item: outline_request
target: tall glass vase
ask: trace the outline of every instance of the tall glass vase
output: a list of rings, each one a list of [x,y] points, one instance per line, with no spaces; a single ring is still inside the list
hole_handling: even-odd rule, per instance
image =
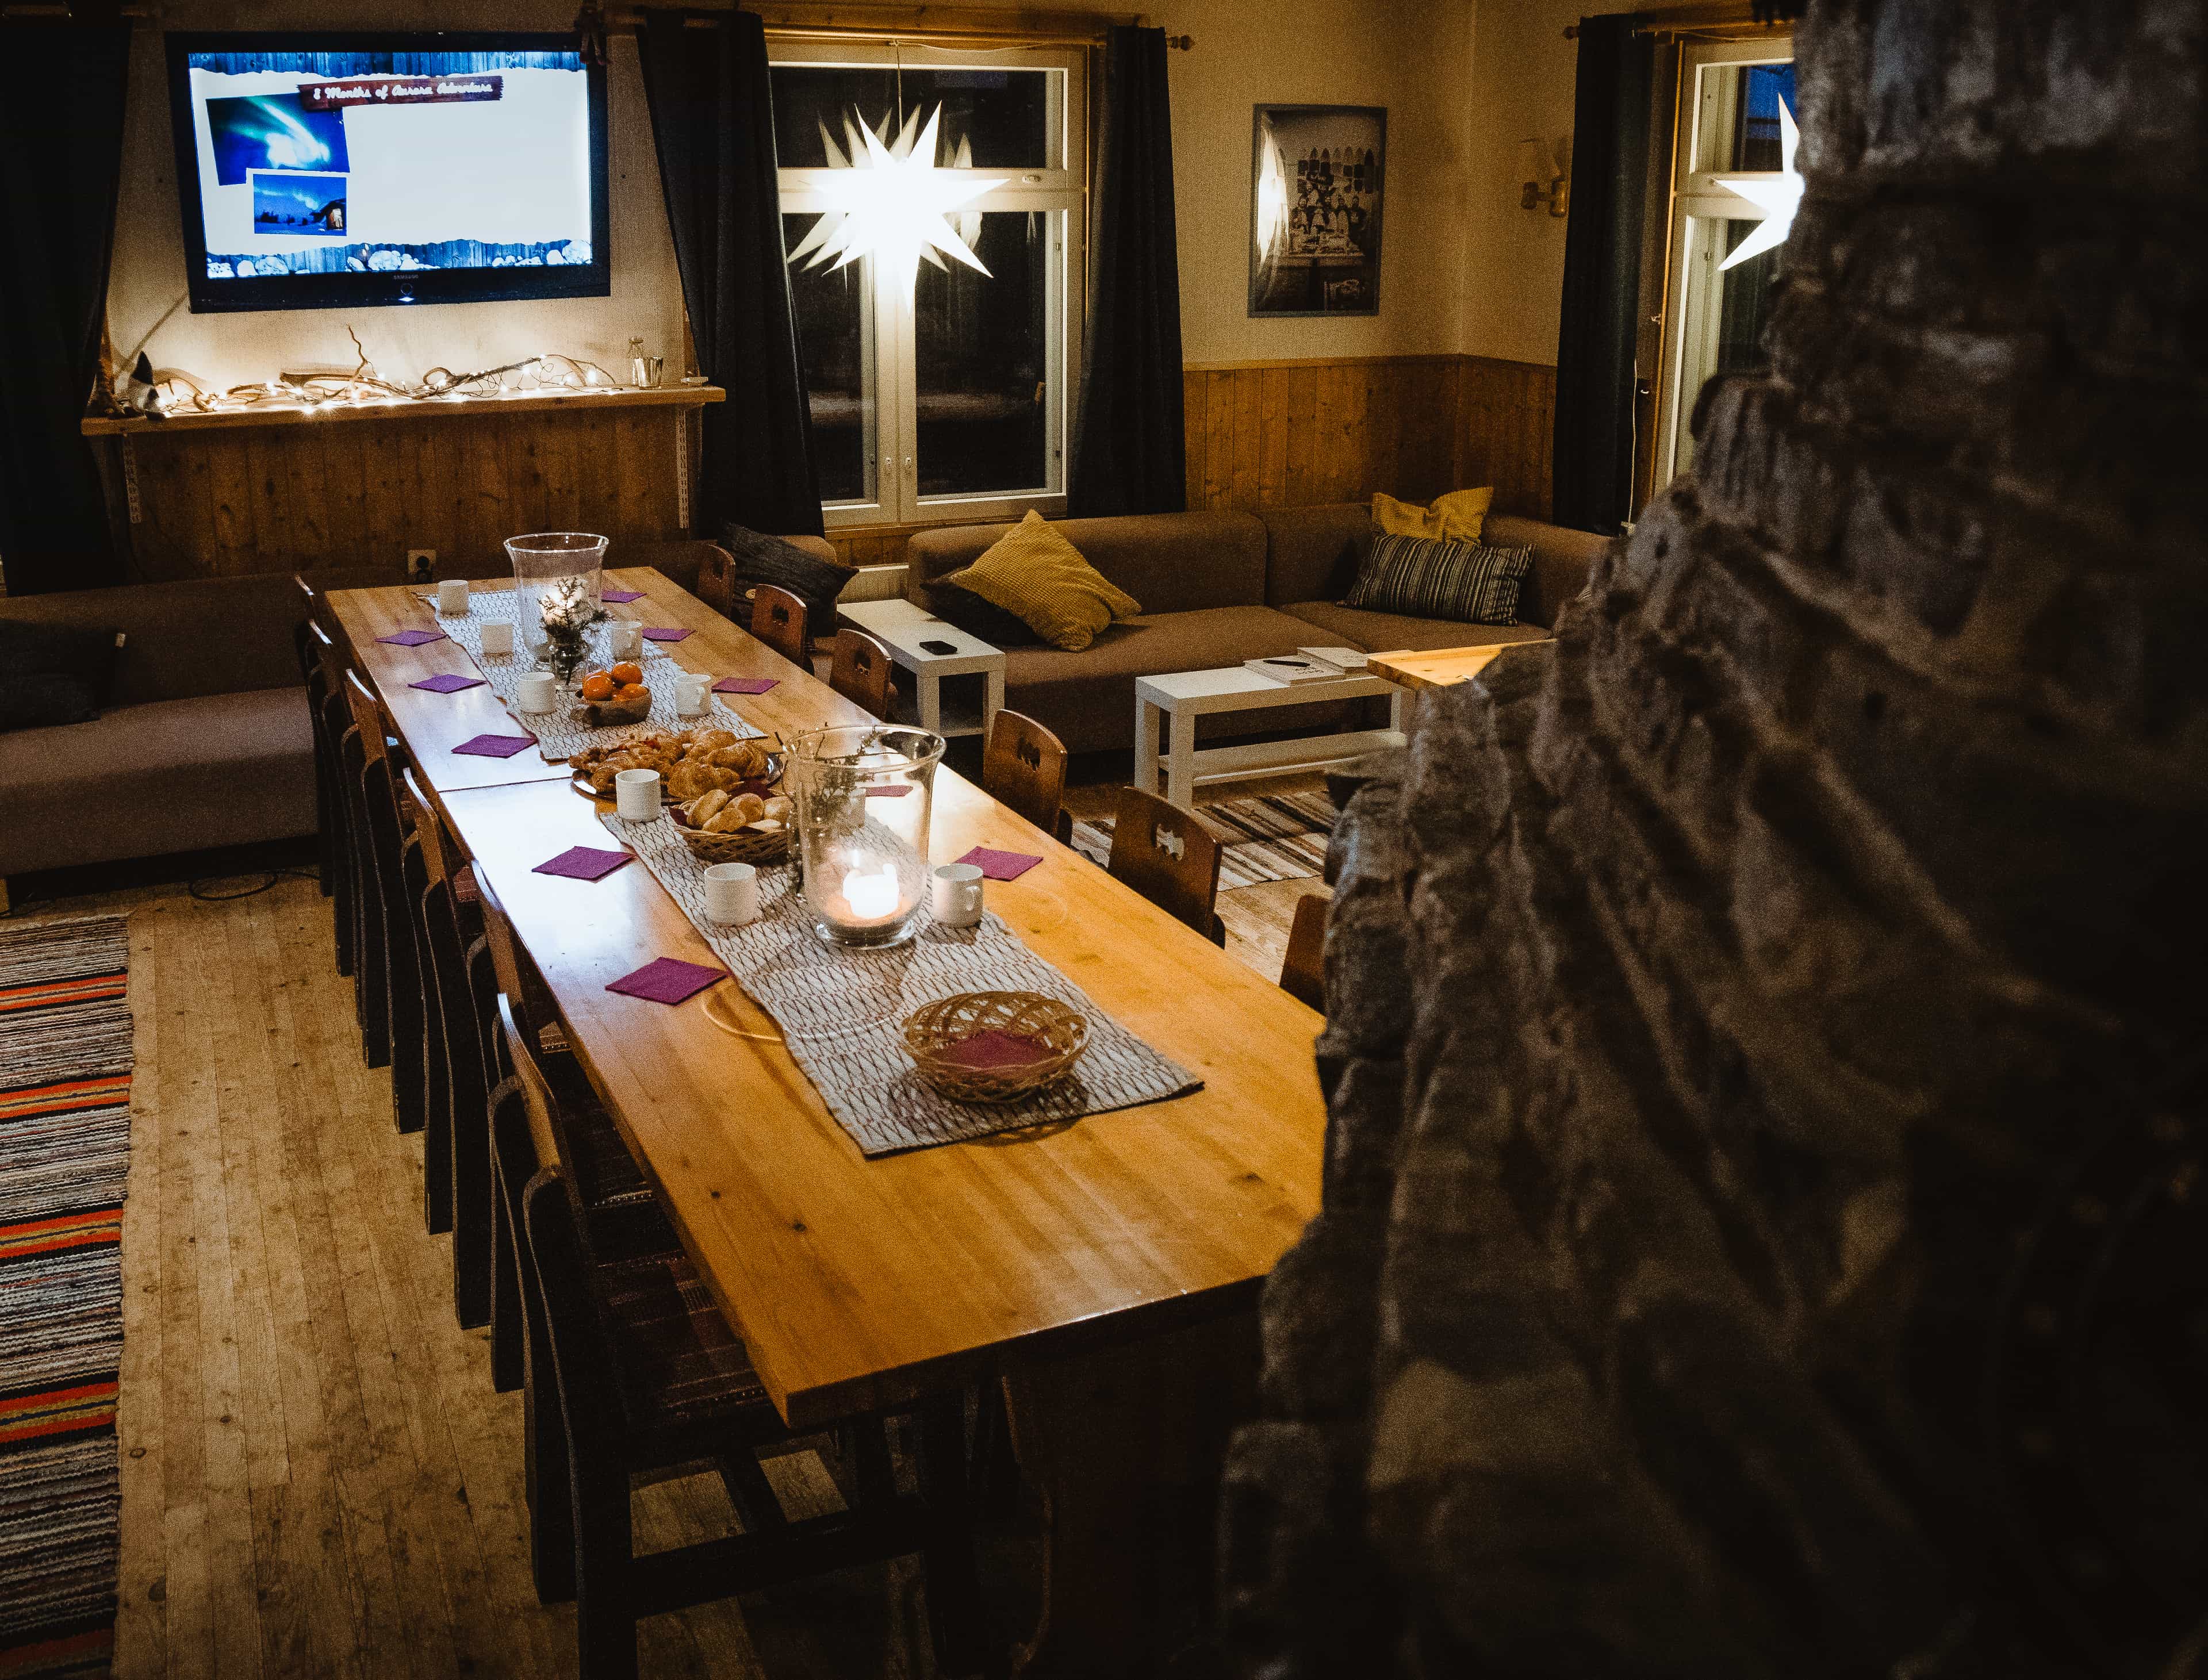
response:
[[[857,946],[895,945],[913,935],[926,911],[933,777],[946,743],[931,732],[884,725],[831,727],[809,732],[791,741],[786,777],[796,804],[804,897],[819,936],[829,943]]]
[[[576,532],[546,532],[507,538],[505,546],[515,571],[514,609],[517,638],[533,659],[544,663],[555,639],[547,629],[547,605],[557,615],[572,614],[585,601],[592,615],[602,612],[603,567],[609,540],[601,536]]]

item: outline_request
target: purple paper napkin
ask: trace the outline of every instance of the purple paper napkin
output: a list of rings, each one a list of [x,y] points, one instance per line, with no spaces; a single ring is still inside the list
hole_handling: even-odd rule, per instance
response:
[[[865,789],[865,797],[900,797],[910,793],[911,784],[871,785]]]
[[[633,861],[631,853],[577,845],[536,867],[531,872],[588,881],[598,880]]]
[[[537,744],[534,736],[483,734],[456,746],[452,750],[454,754],[506,759]]]
[[[442,693],[449,693],[483,685],[484,680],[478,677],[468,677],[453,674],[441,674],[411,683],[411,687]]]
[[[729,676],[721,679],[713,685],[713,692],[746,694],[765,693],[778,685],[778,679]]]
[[[642,591],[637,591],[614,589],[602,590],[602,602],[612,604],[624,604],[641,598]]]
[[[726,977],[723,969],[662,957],[608,985],[609,991],[670,1005],[680,1003]]]
[[[939,1053],[942,1059],[969,1069],[985,1070],[1024,1066],[1045,1060],[1052,1053],[1049,1045],[1032,1037],[999,1029],[989,1029],[951,1045]]]
[[[405,646],[415,646],[447,639],[443,632],[421,629],[410,629],[377,639],[379,642]]]
[[[1042,861],[1039,856],[976,846],[955,861],[980,867],[986,879],[1001,881],[1014,880]]]
[[[678,642],[693,634],[691,627],[645,627],[641,633],[644,639],[662,643]]]

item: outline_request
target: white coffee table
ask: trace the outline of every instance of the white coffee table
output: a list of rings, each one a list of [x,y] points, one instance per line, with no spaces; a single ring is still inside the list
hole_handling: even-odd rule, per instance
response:
[[[1317,768],[1404,743],[1403,727],[1407,695],[1402,688],[1372,676],[1347,675],[1339,680],[1290,684],[1276,682],[1240,666],[1138,678],[1136,686],[1134,786],[1185,807],[1191,805],[1197,784]],[[1390,728],[1281,741],[1199,749],[1195,744],[1197,717],[1223,712],[1255,711],[1375,696],[1390,698]],[[1161,759],[1157,737],[1161,715],[1166,721],[1170,738]],[[1251,728],[1263,729],[1263,722],[1252,718]]]
[[[987,735],[1005,699],[1005,657],[1001,650],[931,615],[911,601],[903,598],[838,605],[837,616],[879,639],[888,649],[895,663],[915,675],[921,727],[945,737]],[[981,678],[979,711],[956,706],[947,717],[941,687],[943,678],[972,675]],[[931,642],[949,645],[947,653],[924,645]]]

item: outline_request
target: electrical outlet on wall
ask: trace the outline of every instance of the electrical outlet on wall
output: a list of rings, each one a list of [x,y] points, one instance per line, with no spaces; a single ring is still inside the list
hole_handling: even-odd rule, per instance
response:
[[[436,550],[425,549],[416,549],[406,551],[406,575],[408,582],[426,583],[433,580],[436,562]]]

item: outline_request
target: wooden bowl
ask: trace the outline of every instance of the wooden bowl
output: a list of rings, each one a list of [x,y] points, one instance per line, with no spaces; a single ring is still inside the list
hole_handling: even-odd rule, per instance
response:
[[[956,994],[922,1007],[904,1021],[905,1044],[922,1077],[939,1093],[956,1101],[981,1103],[1012,1101],[1041,1089],[1065,1075],[1085,1049],[1089,1031],[1087,1018],[1055,999],[1035,993],[993,991]],[[1004,1037],[1030,1040],[1035,1047],[1034,1059],[983,1064],[961,1058],[961,1050],[986,1034],[993,1047],[1002,1048]]]
[[[694,856],[705,864],[743,862],[760,867],[787,862],[795,825],[771,831],[741,829],[717,833],[693,827],[683,806],[669,805],[668,813]]]

